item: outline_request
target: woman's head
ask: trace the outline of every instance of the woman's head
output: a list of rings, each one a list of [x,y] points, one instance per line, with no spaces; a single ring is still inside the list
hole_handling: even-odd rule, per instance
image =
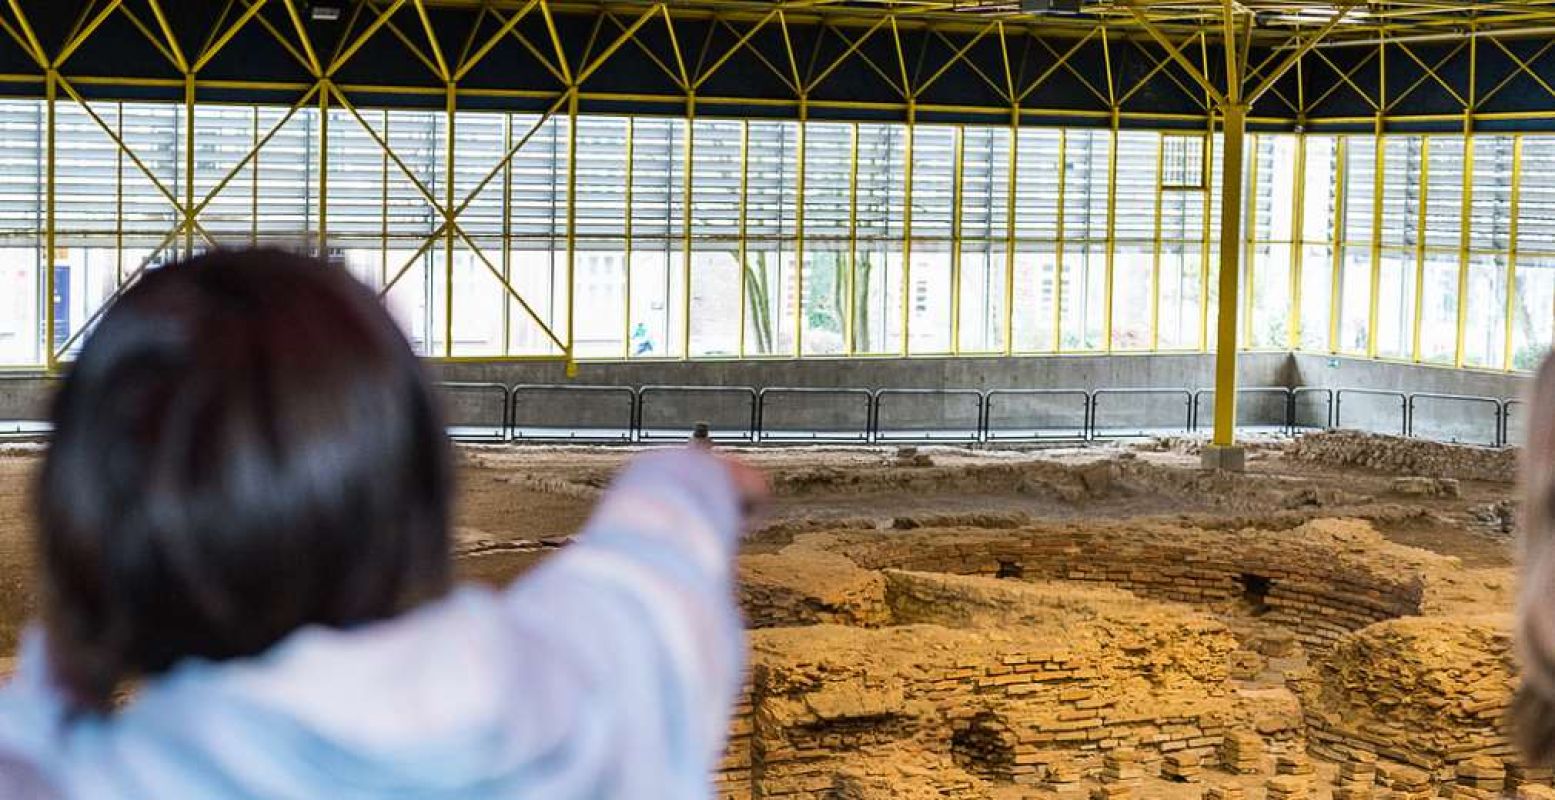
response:
[[[1517,615],[1516,634],[1523,665],[1523,680],[1513,705],[1514,729],[1526,757],[1533,763],[1555,763],[1555,357],[1544,361],[1533,384],[1528,431],[1521,467],[1523,495],[1521,546],[1521,577]]]
[[[58,675],[82,706],[101,707],[123,679],[157,674],[186,656],[221,659],[257,654],[303,625],[347,626],[394,615],[446,590],[449,572],[447,528],[451,465],[439,416],[417,360],[377,299],[338,267],[279,250],[216,251],[145,275],[103,316],[53,403],[54,434],[38,492],[39,549],[44,575],[44,618]]]

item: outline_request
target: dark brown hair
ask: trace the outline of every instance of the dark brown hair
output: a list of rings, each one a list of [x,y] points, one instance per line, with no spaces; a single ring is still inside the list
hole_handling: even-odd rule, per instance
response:
[[[1536,376],[1528,409],[1530,418],[1521,467],[1523,498],[1520,550],[1521,573],[1515,631],[1522,667],[1522,680],[1512,705],[1513,732],[1529,764],[1555,764],[1555,526],[1555,442],[1555,359],[1545,359]]]
[[[80,707],[106,709],[111,693],[126,679],[155,675],[188,656],[217,660],[258,654],[303,625],[346,626],[389,617],[445,591],[449,578],[448,525],[451,467],[448,445],[427,382],[406,341],[375,297],[338,266],[280,250],[218,251],[151,272],[126,292],[93,332],[53,403],[54,432],[37,495],[44,615],[52,662]]]

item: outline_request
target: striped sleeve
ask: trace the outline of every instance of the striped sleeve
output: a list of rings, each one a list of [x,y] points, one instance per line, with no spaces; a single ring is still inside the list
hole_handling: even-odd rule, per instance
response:
[[[548,644],[549,655],[567,660],[591,692],[590,702],[611,709],[608,735],[616,742],[618,780],[664,786],[666,797],[705,797],[708,778],[725,743],[728,721],[742,675],[743,640],[732,584],[733,560],[742,521],[740,501],[727,466],[715,457],[690,449],[651,455],[634,462],[613,485],[578,541],[509,590],[505,600],[524,626]]]

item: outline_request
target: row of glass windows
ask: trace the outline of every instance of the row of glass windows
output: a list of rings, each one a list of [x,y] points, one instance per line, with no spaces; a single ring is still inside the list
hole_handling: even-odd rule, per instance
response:
[[[28,366],[75,348],[117,286],[142,267],[217,244],[268,243],[325,248],[383,296],[418,350],[432,356],[491,357],[559,354],[570,328],[577,358],[923,355],[1203,349],[1214,318],[1218,163],[1205,135],[1140,131],[668,118],[461,113],[303,108],[196,106],[190,142],[182,105],[56,103],[53,298],[42,240],[48,214],[43,103],[0,101],[0,364]],[[1244,340],[1251,347],[1308,349],[1500,368],[1528,368],[1549,343],[1555,304],[1555,225],[1541,212],[1555,205],[1555,137],[1463,137],[1259,135],[1249,150]],[[444,207],[457,210],[457,229],[444,226]]]

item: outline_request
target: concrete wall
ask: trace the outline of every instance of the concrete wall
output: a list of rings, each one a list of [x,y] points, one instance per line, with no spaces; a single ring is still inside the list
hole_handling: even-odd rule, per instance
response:
[[[644,386],[854,388],[862,389],[1079,390],[1156,388],[1194,390],[1213,385],[1214,357],[1203,353],[1026,357],[585,363],[570,382],[559,363],[432,363],[429,368],[436,380],[479,383],[635,387]],[[1239,380],[1242,387],[1305,387],[1479,396],[1500,399],[1520,397],[1530,379],[1524,376],[1311,355],[1248,353],[1239,359]],[[1504,426],[1511,441],[1519,439],[1523,413],[1514,403],[1504,422],[1496,403],[1420,399],[1411,411],[1417,436],[1493,444]],[[630,400],[625,393],[566,391],[527,394],[521,424],[563,427],[584,425],[610,429],[630,426]],[[644,404],[644,423],[679,430],[687,419],[710,421],[718,430],[748,426],[753,402],[736,392],[661,392]],[[1342,426],[1401,434],[1408,407],[1397,397],[1349,391],[1333,402],[1325,392],[1302,394],[1297,413],[1302,424],[1322,426],[1336,410]],[[857,395],[829,394],[772,397],[765,423],[777,428],[854,431],[867,425],[866,405]],[[1180,427],[1189,412],[1182,394],[1110,395],[1097,402],[1097,425],[1118,430]],[[976,403],[953,395],[933,398],[895,397],[881,408],[882,422],[958,429],[976,424]],[[1041,425],[1054,428],[1083,423],[1082,403],[1070,398],[1004,397],[999,397],[989,415],[993,426]],[[53,380],[40,376],[0,375],[0,420],[42,421]],[[448,391],[450,423],[470,426],[499,425],[505,402],[500,391],[479,389]],[[1268,425],[1283,422],[1283,402],[1278,396],[1249,393],[1239,401],[1239,422],[1245,425]],[[1210,396],[1204,396],[1196,409],[1202,427],[1207,424]],[[0,434],[14,432],[0,422]]]
[[[1395,434],[1403,432],[1407,414],[1414,435],[1424,438],[1480,444],[1496,444],[1503,435],[1498,428],[1505,425],[1504,437],[1513,444],[1521,440],[1523,415],[1516,403],[1511,406],[1503,423],[1499,405],[1481,400],[1417,397],[1412,405],[1391,395],[1346,391],[1335,397],[1339,426]],[[1500,400],[1519,400],[1531,380],[1527,375],[1461,370],[1437,366],[1372,361],[1356,358],[1298,354],[1291,357],[1294,385],[1328,389],[1368,389],[1380,392],[1452,395]]]
[[[1025,357],[737,361],[693,361],[580,364],[574,384],[622,386],[665,385],[771,387],[827,387],[946,389],[1079,389],[1165,387],[1201,388],[1213,386],[1214,357],[1201,354],[1145,354],[1108,356],[1092,355]],[[439,380],[539,384],[569,384],[561,365],[546,363],[433,363],[432,370]],[[1278,353],[1244,354],[1239,363],[1239,380],[1246,386],[1283,386],[1289,384],[1290,356]]]
[[[1329,388],[1354,387],[1395,389],[1400,391],[1482,396],[1508,399],[1519,398],[1531,379],[1528,375],[1452,369],[1448,367],[1374,361],[1351,357],[1296,354],[1290,357],[1293,385]]]

